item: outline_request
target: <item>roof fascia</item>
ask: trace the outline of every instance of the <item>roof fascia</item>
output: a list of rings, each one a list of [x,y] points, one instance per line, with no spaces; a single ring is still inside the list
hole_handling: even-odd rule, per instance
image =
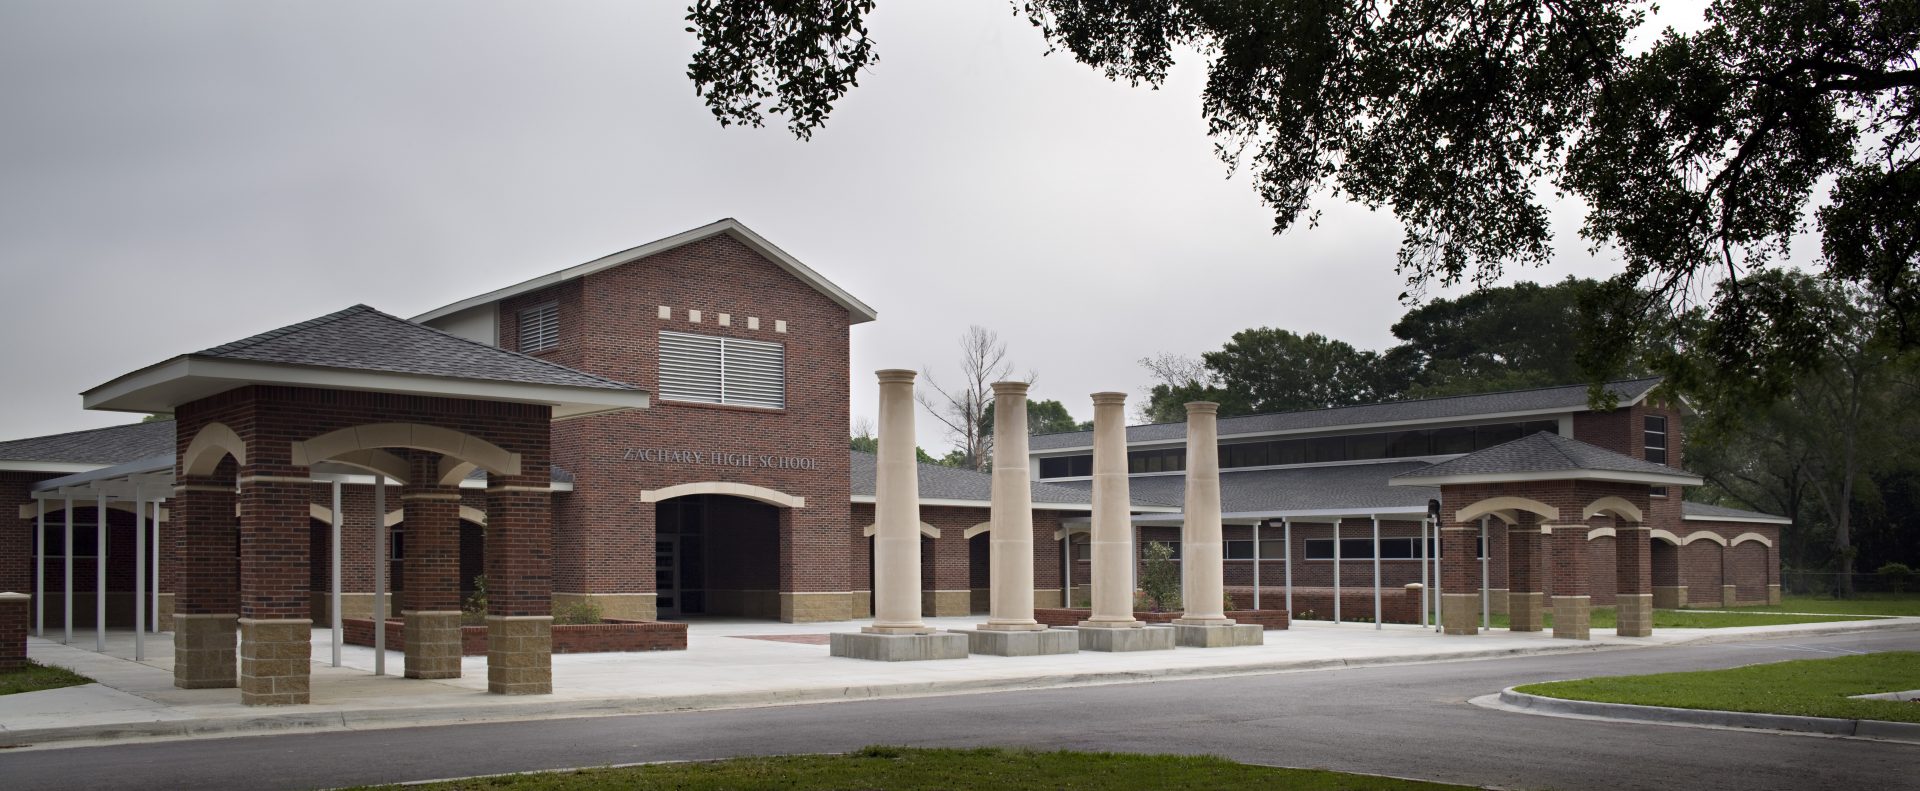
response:
[[[1443,485],[1574,480],[1638,483],[1653,485],[1701,485],[1704,481],[1701,477],[1678,473],[1668,474],[1597,470],[1562,470],[1520,473],[1483,473],[1442,475],[1401,480],[1397,477],[1388,480],[1388,486],[1413,486],[1430,488]]]
[[[928,499],[924,498],[917,501],[920,506],[952,507],[991,508],[991,502],[959,499]],[[1036,501],[1032,503],[1032,510],[1059,511],[1091,511],[1091,505],[1087,503],[1053,503]],[[1179,508],[1159,506],[1132,505],[1129,510],[1163,513],[1179,513]],[[859,504],[873,504],[877,501],[875,495],[852,495],[849,502]]]
[[[82,473],[104,468],[109,465],[69,462],[27,460],[0,460],[0,472],[36,472],[69,474]]]
[[[877,320],[876,311],[733,218],[726,218],[719,221],[523,282],[437,308],[412,318],[414,322],[425,323],[468,309],[488,304],[616,267],[724,233],[751,248],[848,310],[855,324]]]
[[[1346,424],[1328,427],[1294,429],[1219,435],[1220,444],[1226,444],[1228,440],[1267,438],[1300,435],[1339,436],[1362,430],[1427,425],[1473,425],[1493,420],[1522,417],[1538,417],[1567,415],[1586,410],[1556,407],[1545,409],[1482,413],[1459,416]],[[1182,437],[1162,440],[1128,441],[1127,449],[1149,449],[1184,446],[1186,439]],[[1032,450],[1029,455],[1036,458],[1048,456],[1091,451],[1092,445]]]
[[[1758,516],[1751,517],[1729,516],[1688,515],[1681,518],[1685,521],[1750,523],[1758,524],[1791,525],[1793,521],[1784,517]]]

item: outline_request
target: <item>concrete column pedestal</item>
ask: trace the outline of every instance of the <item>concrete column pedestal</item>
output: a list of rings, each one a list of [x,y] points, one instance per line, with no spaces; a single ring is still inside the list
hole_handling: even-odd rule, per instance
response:
[[[1652,635],[1653,594],[1617,594],[1615,603],[1616,615],[1616,632],[1618,636],[1642,637]]]
[[[1687,586],[1679,585],[1677,586],[1654,586],[1652,590],[1653,600],[1653,606],[1658,609],[1681,609],[1686,607],[1688,603],[1688,591]]]
[[[430,679],[460,678],[462,651],[461,612],[457,611],[403,611],[404,627],[404,674],[407,678]]]
[[[1770,605],[1780,605],[1782,594],[1781,585],[1775,584],[1771,584],[1767,586],[1767,603]]]
[[[1541,592],[1517,592],[1508,594],[1509,608],[1510,630],[1518,632],[1533,632],[1542,631],[1544,624],[1545,595]]]
[[[185,689],[232,688],[237,686],[237,614],[181,614],[174,615],[174,686]]]
[[[1139,627],[1115,627],[1083,626],[1076,629],[1080,650],[1100,652],[1127,652],[1151,650],[1172,650],[1176,644],[1175,628],[1169,626],[1143,624]]]
[[[312,624],[311,619],[258,619],[240,618],[238,622],[241,635],[240,644],[239,683],[242,704],[249,706],[303,704],[310,702],[310,683]]]
[[[487,617],[488,639],[488,693],[515,695],[527,694],[550,694],[552,690],[551,651],[552,616],[491,616]]]
[[[1553,596],[1553,606],[1554,620],[1553,637],[1557,638],[1586,640],[1590,639],[1591,596],[1580,595],[1578,596]]]
[[[1723,585],[1721,589],[1721,595],[1720,606],[1723,608],[1734,608],[1737,604],[1737,587],[1734,585]]]
[[[1444,588],[1441,597],[1441,624],[1445,635],[1477,635],[1479,629],[1481,601],[1479,593],[1445,593]]]
[[[1238,624],[1231,621],[1225,624],[1190,624],[1175,620],[1174,625],[1175,643],[1180,647],[1209,648],[1263,645],[1265,628],[1258,624]]]
[[[969,653],[1000,656],[1031,656],[1076,653],[1079,649],[1078,636],[1070,629],[1020,630],[992,629],[983,628],[978,630],[952,630],[953,634],[966,636]]]

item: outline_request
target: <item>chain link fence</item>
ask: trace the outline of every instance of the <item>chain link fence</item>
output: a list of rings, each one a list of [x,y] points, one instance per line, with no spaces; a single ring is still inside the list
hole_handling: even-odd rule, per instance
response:
[[[1920,594],[1920,575],[1912,573],[1905,574],[1855,573],[1848,575],[1832,572],[1783,569],[1781,573],[1782,591],[1789,595],[1809,595],[1832,594],[1841,589],[1842,576],[1852,576],[1853,592],[1865,594]]]

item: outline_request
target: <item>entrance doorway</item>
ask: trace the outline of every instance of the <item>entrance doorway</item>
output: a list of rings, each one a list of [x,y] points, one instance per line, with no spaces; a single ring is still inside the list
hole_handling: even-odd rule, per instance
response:
[[[781,508],[747,498],[714,494],[698,494],[664,500],[656,503],[655,571],[657,611],[661,617],[716,615],[774,619],[780,618],[779,569]]]
[[[658,614],[662,617],[678,616],[682,613],[680,599],[679,536],[657,536],[655,549],[656,602]]]

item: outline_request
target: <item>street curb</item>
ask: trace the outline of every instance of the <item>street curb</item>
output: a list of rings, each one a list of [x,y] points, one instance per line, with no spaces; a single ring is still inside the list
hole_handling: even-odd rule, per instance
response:
[[[1628,649],[1635,647],[1600,643],[1572,643],[1561,645],[1483,650],[1441,656],[1418,654],[1351,659],[1282,660],[1235,665],[1032,676],[976,680],[820,687],[769,692],[756,691],[619,699],[550,700],[520,699],[527,702],[493,702],[394,709],[358,709],[263,713],[235,716],[0,731],[0,748],[52,746],[58,743],[191,738],[404,727],[419,727],[533,720],[665,713],[983,693],[1272,674],[1288,672],[1433,663]]]
[[[1920,630],[1920,619],[1908,616],[1875,616],[1873,620],[1825,622],[1829,624],[1844,624],[1822,628],[1812,625],[1802,628],[1761,633],[1733,634],[1705,634],[1664,644],[1670,646],[1700,645],[1793,637],[1811,637],[1855,634],[1867,632]]]
[[[1702,726],[1738,729],[1756,729],[1920,744],[1920,723],[1910,723],[1663,707],[1573,700],[1522,693],[1510,686],[1499,693],[1497,701],[1506,710],[1553,716],[1572,716],[1641,723]]]

